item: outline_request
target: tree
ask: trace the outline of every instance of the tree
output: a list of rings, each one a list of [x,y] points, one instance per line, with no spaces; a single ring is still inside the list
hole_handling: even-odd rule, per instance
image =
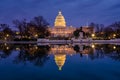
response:
[[[26,19],[21,20],[23,21],[17,20],[13,20],[13,23],[18,30],[19,30],[21,38],[24,38],[22,37],[27,35],[27,24]]]
[[[120,38],[120,21],[118,22],[116,22],[108,26],[109,27],[110,27],[114,30],[114,34],[116,34],[116,38]]]
[[[23,46],[22,44],[21,49],[22,50],[20,50],[18,55],[16,57],[14,61],[14,63],[18,63],[16,64],[21,63],[25,63],[29,62],[35,65],[36,66],[43,66],[45,63],[49,58],[48,54],[49,50],[49,47],[47,46],[41,46],[37,47],[37,48],[33,46],[25,45]]]
[[[35,17],[31,20],[29,21],[31,22],[27,22],[26,19],[22,20],[23,21],[15,20],[12,22],[16,25],[14,26],[19,30],[21,38],[36,38],[41,37],[45,38],[50,35],[50,33],[48,29],[48,24],[45,19],[41,16],[37,16],[39,17]]]
[[[110,27],[106,27],[104,30],[104,36],[107,40],[108,39],[113,37],[114,30]]]
[[[73,33],[76,38],[80,37],[79,36],[79,29],[76,29]]]
[[[0,33],[1,39],[10,40],[11,40],[14,34],[12,30],[11,31],[11,27],[10,29],[8,24],[0,24],[1,30],[1,35]]]
[[[50,33],[48,29],[48,25],[49,25],[47,21],[41,16],[37,16],[39,17],[34,17],[33,20],[30,21],[31,24],[35,26],[33,27],[36,27],[36,31],[38,35],[38,37],[42,37],[41,38],[43,37],[44,38],[50,35]]]
[[[78,33],[83,32],[82,29],[82,27],[81,27],[77,29],[73,32],[73,33],[76,38],[77,38],[81,35]]]

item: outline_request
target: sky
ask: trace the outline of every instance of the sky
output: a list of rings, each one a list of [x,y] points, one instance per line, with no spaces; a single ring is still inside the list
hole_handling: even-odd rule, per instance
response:
[[[94,22],[96,23],[108,25],[116,21],[120,21],[120,0],[0,0],[0,23],[6,23],[12,25],[12,21],[16,19],[22,20],[24,18],[28,20],[28,21],[34,17],[37,16],[43,16],[50,25],[51,26],[55,25],[54,24],[54,22],[59,10],[61,10],[63,15],[64,15],[67,25],[68,26],[72,26],[70,25],[77,27],[84,26],[88,24],[86,23]]]

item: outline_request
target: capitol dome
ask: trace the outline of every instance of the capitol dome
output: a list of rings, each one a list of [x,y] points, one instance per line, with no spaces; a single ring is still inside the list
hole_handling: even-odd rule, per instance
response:
[[[66,23],[64,17],[65,16],[63,16],[61,11],[59,11],[58,15],[55,20],[54,26],[59,28],[60,27],[66,27]]]

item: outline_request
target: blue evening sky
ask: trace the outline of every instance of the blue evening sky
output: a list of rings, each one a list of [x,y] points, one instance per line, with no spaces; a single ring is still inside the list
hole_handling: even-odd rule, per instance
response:
[[[86,25],[87,21],[89,23],[91,22],[102,23],[107,25],[112,23],[116,21],[120,21],[120,0],[0,0],[0,23],[5,23],[12,24],[12,20],[16,19],[20,19],[26,18],[28,20],[32,19],[34,16],[38,16],[40,15],[44,17],[50,24],[52,27],[54,24],[54,20],[56,16],[58,13],[59,9],[63,11],[62,12],[66,20],[68,26],[71,25],[78,27],[82,25]]]

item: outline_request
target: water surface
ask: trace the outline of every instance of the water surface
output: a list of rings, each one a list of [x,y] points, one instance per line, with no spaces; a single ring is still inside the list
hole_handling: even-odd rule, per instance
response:
[[[29,44],[0,44],[0,80],[120,80],[120,45],[114,44],[80,44],[74,45],[76,44],[62,45],[50,45],[42,46],[34,44],[35,45]]]

